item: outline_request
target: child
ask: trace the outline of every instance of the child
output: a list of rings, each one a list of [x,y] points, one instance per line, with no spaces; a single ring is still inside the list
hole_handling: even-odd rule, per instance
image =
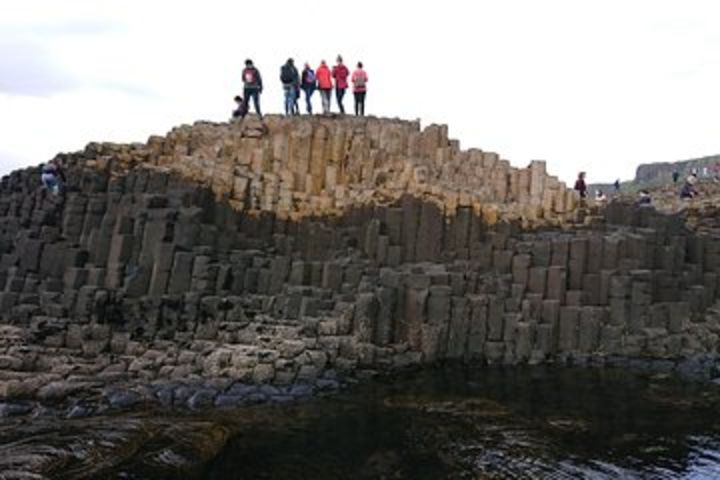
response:
[[[238,95],[233,98],[237,105],[237,107],[232,113],[232,118],[235,119],[240,118],[240,120],[244,119],[244,118],[248,112],[248,105],[241,96]]]

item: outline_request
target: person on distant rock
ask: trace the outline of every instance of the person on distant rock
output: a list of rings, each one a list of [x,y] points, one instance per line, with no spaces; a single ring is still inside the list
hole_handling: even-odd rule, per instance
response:
[[[574,190],[577,191],[582,200],[587,197],[587,187],[585,182],[585,178],[586,172],[579,172],[577,179],[574,186]]]
[[[642,190],[639,192],[638,205],[641,206],[649,206],[651,203],[651,197],[648,191],[646,190]]]
[[[615,194],[619,194],[620,192],[621,185],[620,183],[620,179],[616,179],[616,180],[613,185],[614,186]]]
[[[677,183],[678,180],[680,175],[679,171],[677,169],[673,171],[672,174],[673,183]]]
[[[331,109],[331,94],[333,85],[332,84],[332,75],[330,70],[325,61],[326,60],[322,60],[320,65],[316,71],[317,85],[320,92],[322,102],[323,114],[329,114]]]
[[[693,169],[690,174],[686,179],[686,184],[688,184],[694,187],[698,180],[697,177],[697,173],[695,169]]]
[[[262,118],[262,114],[260,108],[260,102],[259,97],[263,89],[262,79],[259,71],[253,64],[252,60],[248,59],[244,62],[246,66],[242,73],[242,77],[244,88],[244,93],[243,93],[245,101],[248,105],[248,112],[249,110],[249,103],[252,98],[256,113]]]
[[[368,78],[367,74],[363,69],[363,63],[358,61],[356,70],[352,73],[351,81],[353,85],[353,89],[355,104],[355,116],[365,116],[365,99],[367,91],[367,84]]]
[[[349,70],[343,63],[343,58],[339,54],[337,57],[337,63],[332,70],[332,76],[335,80],[335,86],[336,98],[341,115],[345,113],[343,102],[343,98],[348,87],[348,78],[350,74]]]
[[[236,107],[232,113],[232,119],[238,119],[243,120],[248,111],[248,106],[244,99],[238,95],[233,98],[236,103]]]
[[[41,170],[41,181],[44,187],[50,192],[56,195],[62,193],[65,176],[59,164],[53,159],[43,166]]]
[[[303,70],[301,74],[301,87],[305,94],[306,104],[306,110],[308,114],[312,114],[312,106],[311,99],[313,94],[317,87],[317,81],[315,73],[307,61],[304,65]]]
[[[595,195],[595,202],[599,205],[603,205],[607,202],[607,198],[603,191],[601,190],[596,190]]]
[[[295,114],[296,91],[299,86],[299,75],[297,69],[295,68],[293,59],[289,58],[280,70],[280,79],[283,85],[285,100],[285,115],[291,115]]]
[[[682,188],[680,192],[680,198],[683,199],[691,199],[697,196],[697,192],[693,184],[690,183],[686,181]]]

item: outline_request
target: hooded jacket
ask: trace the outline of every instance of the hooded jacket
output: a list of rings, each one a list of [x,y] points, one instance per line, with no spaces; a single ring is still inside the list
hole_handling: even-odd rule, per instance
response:
[[[321,64],[316,71],[316,77],[319,89],[324,90],[328,89],[332,89],[332,76],[330,70],[327,65]]]

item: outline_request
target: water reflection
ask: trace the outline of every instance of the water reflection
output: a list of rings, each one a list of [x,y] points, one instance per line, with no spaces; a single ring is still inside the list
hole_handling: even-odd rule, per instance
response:
[[[367,385],[339,398],[278,411],[271,425],[255,425],[239,432],[201,475],[203,479],[499,479],[580,479],[661,478],[720,479],[720,436],[717,389],[707,385],[683,383],[666,377],[630,374],[617,370],[575,370],[546,368],[500,369],[450,369],[419,373],[410,378]]]

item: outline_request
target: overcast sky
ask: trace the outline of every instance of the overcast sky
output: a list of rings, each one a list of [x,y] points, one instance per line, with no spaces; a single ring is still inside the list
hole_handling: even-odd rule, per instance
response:
[[[265,1],[3,0],[0,21],[0,173],[47,160],[57,152],[81,149],[89,141],[145,141],[150,134],[163,134],[175,125],[201,120],[226,121],[232,108],[232,97],[240,91],[240,73],[245,57],[254,59],[267,84],[261,103],[268,114],[282,111],[279,66],[289,56],[316,66],[322,58],[332,61],[340,52],[351,65],[362,59],[369,74],[367,113],[449,124],[451,136],[460,140],[462,147],[495,151],[518,167],[534,159],[547,159],[550,172],[569,182],[578,170],[587,170],[590,182],[631,178],[638,163],[677,160],[720,153],[720,2],[713,0],[436,0],[339,2],[334,1]]]

